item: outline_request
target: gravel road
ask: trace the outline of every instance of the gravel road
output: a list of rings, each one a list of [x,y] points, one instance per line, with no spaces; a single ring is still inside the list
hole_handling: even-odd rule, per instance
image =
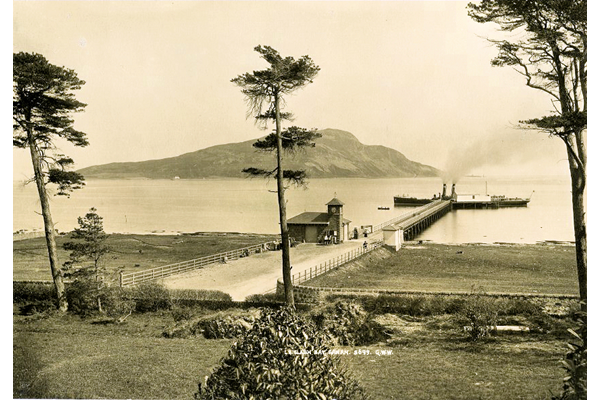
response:
[[[277,279],[281,277],[281,251],[270,251],[235,260],[231,260],[224,264],[214,264],[198,270],[166,278],[163,282],[168,289],[200,289],[219,290],[230,294],[234,300],[244,300],[248,295],[266,292],[275,289]],[[342,244],[325,246],[308,243],[301,244],[291,249],[290,256],[292,267],[292,274],[296,274],[340,255],[361,247],[364,239],[346,241]],[[376,236],[368,238],[369,242],[379,238]]]

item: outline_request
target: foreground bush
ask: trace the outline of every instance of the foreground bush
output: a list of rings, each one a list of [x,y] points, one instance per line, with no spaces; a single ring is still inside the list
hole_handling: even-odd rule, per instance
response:
[[[469,336],[472,341],[477,341],[489,335],[496,329],[498,316],[498,308],[494,299],[486,296],[484,293],[479,293],[472,296],[466,300],[461,311],[460,316],[467,321],[469,329]]]
[[[276,293],[268,293],[266,294],[254,294],[250,295],[245,298],[245,302],[250,303],[278,303],[286,301],[282,296]]]
[[[13,282],[13,303],[24,303],[47,300],[56,301],[56,289],[50,284],[27,282]]]
[[[172,306],[172,299],[169,290],[163,285],[154,282],[140,283],[129,290],[129,295],[135,302],[135,311],[143,313],[146,312],[153,312],[161,310],[169,310]]]
[[[121,317],[132,312],[135,308],[135,302],[127,298],[121,288],[117,287],[103,287],[99,290],[96,283],[88,280],[78,280],[67,286],[66,293],[69,312],[83,317],[87,317],[99,314],[98,305],[98,299],[101,303],[103,312],[101,314],[111,317]]]
[[[254,318],[251,316],[226,316],[224,317],[216,317],[199,321],[196,326],[196,330],[202,333],[205,338],[210,339],[214,339],[235,338],[240,337],[249,330],[254,322]]]
[[[331,337],[335,343],[342,345],[357,346],[372,344],[387,339],[388,337],[383,326],[373,320],[371,315],[364,311],[362,306],[353,302],[339,301],[332,306],[328,306],[323,309],[313,311],[311,317],[317,328]]]
[[[13,303],[21,305],[21,313],[26,314],[31,314],[57,308],[57,302],[56,291],[53,285],[28,282],[13,282]]]
[[[232,298],[230,294],[220,291],[216,290],[186,289],[170,289],[169,292],[173,301],[178,303],[183,302],[187,300],[196,301],[212,301],[233,302]]]
[[[471,307],[467,304],[470,296],[460,295],[435,295],[401,294],[381,294],[375,297],[356,295],[329,295],[326,300],[331,303],[340,300],[350,300],[362,304],[367,311],[377,314],[384,314],[388,313],[418,317],[434,315],[451,314],[463,314],[466,306]],[[490,297],[499,315],[504,316],[536,316],[543,313],[543,306],[534,300]],[[471,294],[486,296],[483,291],[475,291]]]
[[[98,298],[99,296],[97,286],[95,282],[84,280],[76,281],[67,287],[65,292],[68,304],[68,310],[74,314],[86,317],[98,312]]]
[[[314,326],[306,322],[287,307],[277,310],[265,309],[260,317],[240,341],[234,343],[226,357],[222,359],[220,364],[204,382],[199,384],[199,390],[195,395],[196,400],[219,399],[243,400],[250,399],[363,399],[367,397],[356,381],[344,370],[340,368],[338,360],[330,355],[324,338]]]
[[[556,396],[551,399],[556,400],[583,400],[587,399],[587,312],[579,312],[577,316],[577,326],[575,330],[569,330],[572,336],[568,346],[569,350],[565,358],[562,362],[566,373],[563,386],[563,391],[560,396]]]
[[[259,310],[244,310],[234,309],[223,311],[207,316],[197,316],[191,309],[178,311],[178,307],[174,307],[172,311],[175,323],[166,327],[163,331],[163,337],[170,338],[184,338],[201,335],[208,339],[216,339],[235,338],[240,337],[252,328],[253,323],[260,315]],[[202,314],[202,310],[197,311]]]

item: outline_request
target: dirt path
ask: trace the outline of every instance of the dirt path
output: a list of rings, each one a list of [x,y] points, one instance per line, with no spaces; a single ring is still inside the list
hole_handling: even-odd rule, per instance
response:
[[[281,253],[277,251],[271,251],[235,260],[230,261],[225,264],[216,264],[191,272],[170,277],[162,280],[166,287],[172,289],[200,289],[219,290],[230,294],[234,300],[244,300],[248,295],[266,292],[275,289],[277,279],[281,277]],[[347,241],[338,245],[325,246],[313,244],[301,244],[291,249],[290,256],[292,267],[292,274],[296,274],[324,262],[362,246],[363,239]],[[368,239],[369,242],[379,238],[375,236]]]

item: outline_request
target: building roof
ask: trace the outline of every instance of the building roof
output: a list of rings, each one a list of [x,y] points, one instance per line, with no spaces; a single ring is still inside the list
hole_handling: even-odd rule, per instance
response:
[[[324,225],[328,225],[330,217],[328,213],[314,212],[305,212],[291,218],[287,220],[288,225],[291,224],[307,224]],[[345,218],[343,220],[343,224],[348,224],[352,221]]]
[[[333,199],[329,201],[326,205],[330,206],[331,205],[338,206],[342,206],[345,204],[335,197]]]
[[[329,222],[329,217],[328,213],[316,212],[304,212],[287,220],[287,224],[320,224],[327,225]]]
[[[456,202],[491,202],[491,197],[490,195],[470,194],[458,194],[456,198]]]
[[[396,224],[390,224],[392,225],[387,225],[382,228],[383,231],[396,231],[402,229],[402,228],[400,225]]]

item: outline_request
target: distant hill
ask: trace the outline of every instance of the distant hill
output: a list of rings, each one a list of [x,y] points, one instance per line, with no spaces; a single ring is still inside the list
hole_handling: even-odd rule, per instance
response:
[[[440,171],[432,167],[409,160],[400,152],[383,146],[362,144],[355,136],[348,132],[334,129],[319,130],[323,137],[316,140],[316,147],[299,153],[294,156],[284,156],[284,169],[306,169],[309,178],[326,178],[347,177],[365,178],[422,177],[438,176]],[[127,178],[170,179],[176,177],[183,179],[190,179],[220,177],[245,177],[241,170],[248,167],[270,169],[274,168],[274,154],[258,153],[252,145],[256,139],[243,142],[219,145],[169,158],[137,162],[112,163],[84,168],[78,171],[88,178],[108,178],[112,179]]]

